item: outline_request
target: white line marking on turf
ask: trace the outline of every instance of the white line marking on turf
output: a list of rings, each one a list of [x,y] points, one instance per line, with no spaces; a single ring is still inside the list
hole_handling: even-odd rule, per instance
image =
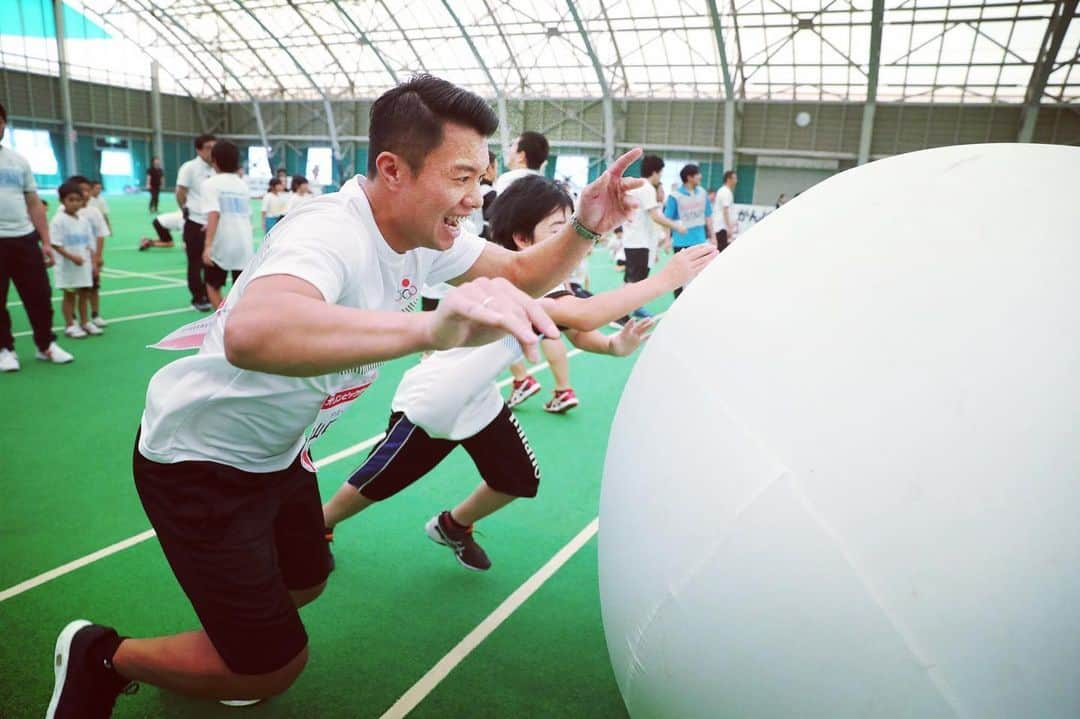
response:
[[[186,306],[181,308],[127,316],[108,318],[108,323],[112,324],[181,313],[190,312],[196,312],[191,306]],[[18,332],[13,334],[14,337],[32,336],[32,330]],[[53,332],[62,332],[65,328],[61,326],[52,327]]]
[[[37,576],[13,586],[0,592],[0,602],[4,601],[61,576],[132,546],[134,546],[156,535],[153,529],[145,531]]]
[[[137,272],[108,267],[104,267],[101,271],[102,275],[106,278],[131,278],[154,279],[169,282],[177,281],[177,279],[160,274]]]
[[[103,297],[131,293],[144,291],[148,291],[186,287],[186,282],[182,282],[177,280],[170,280],[165,284],[140,286],[122,289],[103,291],[99,292],[99,296]],[[24,305],[21,301],[13,301],[6,304],[8,308]],[[53,303],[62,301],[63,295],[57,295],[50,298]]]
[[[598,518],[595,518],[524,583],[516,590],[442,658],[382,715],[380,719],[403,719],[425,699],[442,680],[526,601],[598,532]]]

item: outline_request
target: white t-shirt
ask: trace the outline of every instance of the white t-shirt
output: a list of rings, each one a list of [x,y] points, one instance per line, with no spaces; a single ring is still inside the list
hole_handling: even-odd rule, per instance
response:
[[[250,215],[251,211],[247,184],[236,173],[219,173],[202,184],[203,206],[207,213],[218,212],[220,216],[211,249],[211,258],[218,267],[225,270],[242,270],[253,255],[253,231]]]
[[[429,299],[440,300],[445,297],[448,292],[452,289],[452,286],[447,283],[439,283],[434,285],[424,284],[421,291],[421,297]]]
[[[78,265],[56,252],[55,281],[57,288],[65,289],[86,288],[91,286],[93,269],[92,256],[96,242],[90,222],[80,214],[73,217],[61,209],[50,221],[50,238],[53,245],[62,248],[68,253],[81,257],[84,261],[82,265]]]
[[[656,245],[656,236],[652,226],[657,224],[649,215],[649,210],[661,206],[656,197],[656,190],[651,184],[647,183],[642,186],[631,190],[628,194],[639,202],[639,208],[633,212],[630,218],[623,223],[623,231],[622,244],[624,249],[653,249]]]
[[[267,192],[262,199],[261,211],[265,213],[268,218],[279,217],[285,213],[289,202],[290,194],[283,192],[279,193]]]
[[[92,246],[93,251],[98,251],[97,242],[98,238],[109,238],[111,234],[107,223],[98,208],[92,205],[87,205],[80,209],[77,214],[88,222],[93,235]],[[62,209],[57,214],[65,214]]]
[[[292,212],[314,200],[317,196],[310,193],[306,194],[290,193],[288,197],[286,208],[286,213]]]
[[[722,229],[727,230],[729,229],[722,210],[727,206],[730,220],[732,225],[737,225],[736,219],[732,207],[734,198],[731,189],[723,184],[716,192],[713,215],[714,221],[714,226],[717,231]]]
[[[181,210],[172,212],[160,214],[155,218],[159,223],[168,230],[175,231],[181,231],[183,227],[183,218]]]
[[[0,238],[25,236],[34,231],[29,215],[25,194],[38,191],[28,160],[9,148],[0,146]]]
[[[352,179],[340,191],[320,196],[286,217],[274,227],[219,311],[205,321],[209,328],[198,353],[167,364],[153,376],[148,387],[139,451],[145,458],[165,464],[194,459],[212,461],[257,473],[286,469],[302,450],[309,465],[305,444],[317,438],[376,379],[379,362],[317,377],[297,378],[236,368],[225,359],[223,333],[229,312],[252,281],[267,275],[286,274],[301,278],[318,289],[328,303],[354,308],[388,311],[411,311],[417,303],[421,284],[447,281],[463,274],[476,262],[486,243],[479,237],[462,233],[447,252],[421,248],[398,254],[388,245],[378,229],[358,178]],[[303,431],[314,422],[306,443]]]
[[[520,345],[513,336],[480,347],[458,348],[435,352],[404,374],[392,401],[392,410],[404,413],[409,420],[433,437],[458,441],[474,436],[496,418],[504,403],[496,383],[497,378],[512,364],[523,357]]]
[[[95,196],[91,196],[88,202],[88,206],[97,209],[103,216],[109,213],[108,204],[103,195]]]
[[[541,173],[537,170],[526,168],[511,170],[499,176],[494,183],[493,188],[496,193],[500,194],[516,180],[531,175],[540,175]]]
[[[176,184],[187,188],[187,195],[186,206],[188,210],[188,219],[199,224],[205,225],[208,217],[202,203],[202,186],[205,181],[213,177],[215,173],[211,165],[205,162],[198,156],[182,165],[178,172]]]

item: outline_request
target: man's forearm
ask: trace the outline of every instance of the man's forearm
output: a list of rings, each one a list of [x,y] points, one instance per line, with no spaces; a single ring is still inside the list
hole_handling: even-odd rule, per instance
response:
[[[47,248],[51,246],[51,241],[45,209],[40,200],[32,203],[28,202],[28,213],[32,225],[37,232],[41,240],[43,247]]]
[[[515,254],[505,278],[522,290],[535,297],[539,296],[565,280],[590,250],[592,243],[581,237],[568,223],[557,236],[549,240],[536,244],[528,249]]]
[[[433,348],[428,313],[370,311],[341,307],[295,293],[263,295],[257,302],[239,302],[225,319],[225,350],[228,361],[239,368],[290,376],[315,376],[391,359]]]

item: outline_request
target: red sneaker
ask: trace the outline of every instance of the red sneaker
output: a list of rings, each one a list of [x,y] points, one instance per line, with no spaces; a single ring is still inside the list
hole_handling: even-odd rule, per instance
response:
[[[527,375],[526,378],[520,381],[514,380],[512,384],[512,390],[507,401],[508,406],[512,408],[540,391],[541,387],[540,383],[531,375]]]
[[[553,413],[563,413],[573,408],[578,406],[579,402],[572,388],[564,390],[556,390],[553,395],[552,399],[547,402],[544,406],[545,411]]]

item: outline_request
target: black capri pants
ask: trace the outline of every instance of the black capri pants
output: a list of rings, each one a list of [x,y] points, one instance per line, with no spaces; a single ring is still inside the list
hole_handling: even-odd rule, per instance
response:
[[[520,425],[505,403],[496,418],[477,434],[461,441],[434,438],[413,423],[401,412],[392,412],[385,437],[371,452],[363,464],[351,473],[347,481],[369,500],[380,501],[394,495],[421,478],[433,469],[459,445],[464,447],[486,483],[495,491],[515,497],[533,497],[537,494],[540,472],[535,456]]]

